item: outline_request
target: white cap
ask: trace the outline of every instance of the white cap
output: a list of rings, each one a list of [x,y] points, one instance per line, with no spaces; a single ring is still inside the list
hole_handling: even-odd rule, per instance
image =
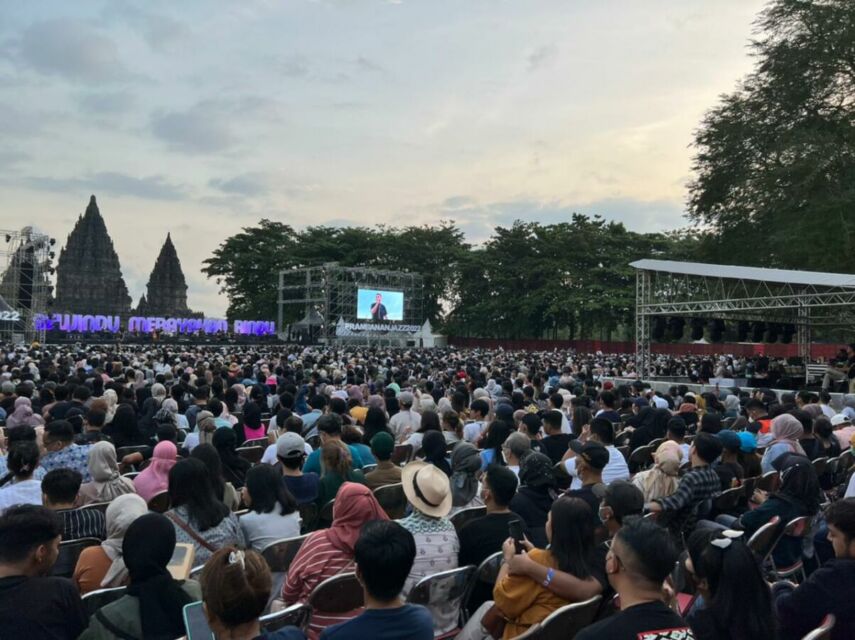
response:
[[[831,418],[831,422],[832,426],[839,426],[843,424],[847,424],[851,422],[850,418],[844,414],[836,414]]]
[[[661,409],[668,409],[668,402],[663,397],[654,395],[652,398],[652,401],[656,408]]]

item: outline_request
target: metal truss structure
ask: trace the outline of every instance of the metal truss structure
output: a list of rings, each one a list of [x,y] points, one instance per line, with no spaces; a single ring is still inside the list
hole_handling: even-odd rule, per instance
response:
[[[361,267],[343,267],[336,263],[327,263],[321,266],[282,270],[279,274],[277,327],[280,333],[287,333],[289,340],[332,343],[337,340],[336,328],[340,321],[357,322],[357,293],[359,288],[384,289],[404,292],[404,316],[401,324],[421,324],[425,321],[423,308],[424,296],[422,275],[408,272],[383,270]],[[395,342],[394,337],[384,332],[360,332],[360,340],[368,342]]]
[[[53,271],[52,261],[55,256],[52,250],[55,240],[31,227],[26,227],[20,230],[0,230],[0,340],[14,342],[39,340],[44,342],[44,331],[35,329],[34,316],[47,312],[52,289],[50,278]]]
[[[630,264],[636,269],[636,359],[640,375],[650,377],[651,323],[657,316],[683,316],[789,324],[795,325],[799,352],[805,363],[810,361],[811,327],[855,326],[855,276],[851,275],[755,268],[655,260],[640,260]]]

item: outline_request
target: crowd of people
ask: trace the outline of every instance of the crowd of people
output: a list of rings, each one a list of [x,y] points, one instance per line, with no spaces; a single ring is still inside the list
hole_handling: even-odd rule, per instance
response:
[[[462,349],[329,348],[294,346],[112,346],[3,348],[0,359],[0,638],[178,638],[187,634],[185,619],[196,605],[217,639],[378,638],[516,638],[569,604],[586,603],[591,616],[576,638],[798,639],[834,615],[833,639],[848,638],[855,621],[847,602],[855,596],[855,479],[852,475],[855,395],[836,405],[827,391],[790,393],[732,388],[700,394],[680,385],[659,392],[634,377],[631,357],[596,354]],[[305,626],[265,629],[260,616],[309,602],[324,580],[353,571],[362,590],[362,605],[346,612],[315,609]],[[438,596],[424,606],[411,602],[422,580],[465,567],[495,567],[494,581],[475,580],[466,601]],[[286,572],[272,572],[263,554],[271,544],[303,536]],[[80,596],[118,586],[122,596],[92,612]],[[63,542],[95,539],[65,568]],[[175,559],[183,548],[200,571],[174,576]],[[729,376],[757,362],[725,358],[712,360]],[[384,490],[400,491],[399,505],[379,499]],[[691,376],[704,362],[684,361]]]

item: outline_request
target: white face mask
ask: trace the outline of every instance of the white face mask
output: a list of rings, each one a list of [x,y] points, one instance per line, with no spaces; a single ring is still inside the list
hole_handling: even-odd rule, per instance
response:
[[[501,452],[502,459],[506,465],[508,461],[507,456],[507,455],[504,449],[502,449]]]

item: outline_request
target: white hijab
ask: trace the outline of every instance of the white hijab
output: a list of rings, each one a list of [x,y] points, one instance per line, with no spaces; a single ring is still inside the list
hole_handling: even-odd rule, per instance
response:
[[[112,562],[100,585],[103,588],[122,586],[127,579],[128,573],[123,559],[122,550],[123,538],[130,524],[149,511],[145,500],[136,494],[125,494],[114,499],[105,511],[107,539],[101,543],[101,547]]]

